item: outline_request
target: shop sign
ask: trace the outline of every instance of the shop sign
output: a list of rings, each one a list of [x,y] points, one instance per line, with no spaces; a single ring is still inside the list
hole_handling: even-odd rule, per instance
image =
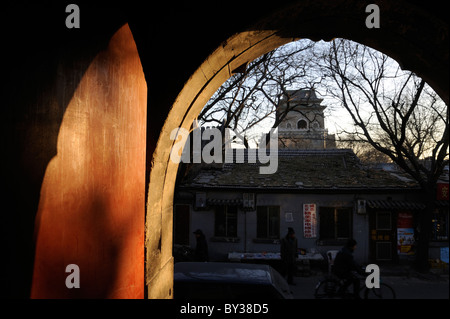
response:
[[[304,204],[303,207],[303,220],[304,226],[303,228],[304,238],[316,238],[317,218],[316,208],[316,204]]]
[[[437,186],[437,200],[449,200],[449,184],[445,183],[438,183]]]

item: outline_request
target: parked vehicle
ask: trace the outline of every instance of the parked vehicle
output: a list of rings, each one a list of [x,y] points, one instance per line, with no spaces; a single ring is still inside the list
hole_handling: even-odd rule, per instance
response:
[[[257,299],[261,300],[268,299],[293,299],[293,295],[287,282],[278,272],[269,265],[259,264],[233,263],[219,262],[180,262],[175,264],[174,269],[174,299]]]

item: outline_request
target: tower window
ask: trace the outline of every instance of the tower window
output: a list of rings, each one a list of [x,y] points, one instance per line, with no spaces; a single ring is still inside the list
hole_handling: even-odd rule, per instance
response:
[[[306,120],[301,119],[301,120],[298,121],[297,126],[298,129],[307,129],[307,124]]]

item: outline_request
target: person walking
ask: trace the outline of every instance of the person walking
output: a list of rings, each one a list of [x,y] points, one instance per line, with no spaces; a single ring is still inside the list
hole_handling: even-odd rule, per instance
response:
[[[287,235],[281,239],[281,247],[280,251],[281,259],[283,266],[283,274],[287,279],[288,283],[291,285],[295,285],[293,278],[295,274],[296,270],[296,263],[298,255],[298,244],[294,229],[289,226]]]
[[[209,260],[208,246],[207,243],[205,236],[202,231],[203,230],[197,229],[194,233],[196,237],[197,243],[196,245],[194,257],[195,261],[206,262],[210,261]]]

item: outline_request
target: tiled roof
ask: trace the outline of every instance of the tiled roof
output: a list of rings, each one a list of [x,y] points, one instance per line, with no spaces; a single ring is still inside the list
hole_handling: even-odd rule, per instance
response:
[[[221,164],[208,165],[204,164],[194,164],[180,184],[181,187],[222,188],[283,189],[289,190],[314,189],[342,189],[417,189],[419,185],[405,174],[399,171],[389,171],[364,167],[354,153],[350,150],[345,149],[325,150],[285,150],[278,151],[278,170],[273,174],[264,175],[259,173],[259,167],[269,164],[249,163],[245,158],[245,163]]]
[[[298,90],[287,90],[287,96],[283,96],[284,100],[288,99],[288,100],[292,101],[301,102],[319,103],[324,99],[319,99],[316,94],[314,89],[302,89]]]

